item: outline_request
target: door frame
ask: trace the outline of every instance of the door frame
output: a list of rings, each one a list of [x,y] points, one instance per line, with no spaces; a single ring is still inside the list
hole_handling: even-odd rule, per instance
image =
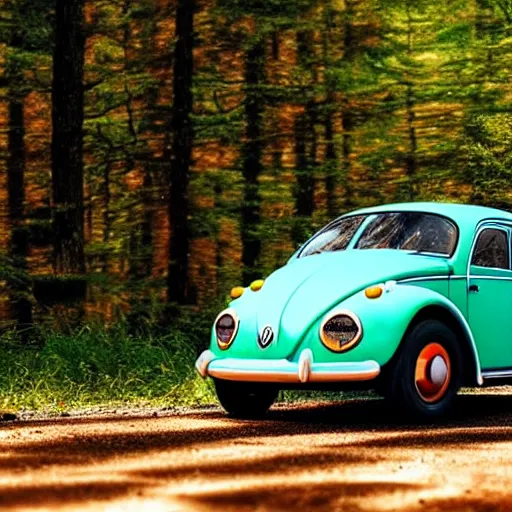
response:
[[[475,231],[467,263],[466,280],[467,305],[468,317],[468,324],[471,320],[470,317],[469,298],[471,293],[470,288],[472,278],[479,279],[512,281],[512,223],[507,221],[493,220],[489,219],[480,223]],[[481,233],[487,229],[492,229],[504,231],[507,236],[508,258],[508,269],[493,267],[479,267],[500,271],[511,271],[511,277],[491,276],[481,275],[475,274],[471,275],[471,263],[478,239]],[[498,368],[482,369],[482,376],[485,380],[492,379],[507,379],[512,378],[512,367],[504,367]]]

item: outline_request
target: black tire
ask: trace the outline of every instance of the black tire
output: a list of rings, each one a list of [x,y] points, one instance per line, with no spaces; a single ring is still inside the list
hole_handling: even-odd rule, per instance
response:
[[[396,357],[389,368],[384,395],[402,410],[412,417],[419,419],[431,419],[444,415],[451,407],[461,385],[463,372],[461,351],[455,333],[443,322],[436,320],[425,320],[412,327],[403,340]],[[429,396],[427,392],[421,390],[421,379],[417,380],[417,365],[421,369],[420,359],[424,362],[422,355],[428,353],[429,349],[441,345],[444,356],[449,355],[447,377],[443,380],[436,394],[435,389]],[[431,369],[424,371],[432,373]],[[431,368],[433,363],[429,362]]]
[[[265,415],[268,410],[273,404],[277,398],[279,390],[274,387],[267,384],[242,382],[214,379],[217,397],[222,406],[231,417],[242,418],[259,418]]]

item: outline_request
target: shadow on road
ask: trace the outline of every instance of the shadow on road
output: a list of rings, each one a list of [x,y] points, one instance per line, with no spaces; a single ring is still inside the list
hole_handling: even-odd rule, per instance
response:
[[[335,482],[333,483],[317,483],[313,486],[306,486],[302,484],[273,486],[264,488],[248,489],[232,491],[205,492],[193,497],[187,496],[181,496],[182,500],[190,505],[192,511],[199,505],[201,509],[210,510],[235,510],[239,511],[252,510],[291,511],[345,510],[358,511],[357,501],[369,497],[377,498],[395,492],[416,490],[422,487],[412,484],[400,484],[388,482],[346,483]]]
[[[418,433],[414,438],[417,445],[427,446],[433,444],[457,442],[461,443],[512,441],[512,428],[487,433],[480,430],[472,432],[473,428],[490,427],[510,427],[512,414],[512,396],[486,395],[466,395],[460,397],[456,408],[447,420],[428,424],[411,423],[393,412],[384,400],[358,400],[328,404],[306,404],[290,409],[282,408],[271,410],[265,420],[239,420],[227,418],[224,413],[218,410],[195,412],[182,416],[188,420],[206,421],[204,427],[191,429],[179,428],[179,424],[169,426],[168,417],[125,418],[121,417],[95,418],[37,422],[21,422],[9,425],[8,429],[14,431],[19,428],[33,427],[41,430],[59,425],[73,426],[73,434],[62,437],[57,436],[52,441],[44,440],[41,444],[34,440],[26,444],[21,444],[11,451],[12,455],[0,459],[0,469],[28,469],[51,465],[83,464],[90,462],[99,462],[114,456],[131,454],[135,455],[157,450],[170,450],[238,439],[250,438],[253,442],[259,438],[308,434],[377,431],[393,434],[411,431]],[[92,424],[112,426],[117,423],[126,424],[119,430],[106,428],[104,434],[99,430],[83,433],[79,427]],[[409,442],[405,438],[393,436],[392,440],[377,440],[376,447],[390,442],[396,444]],[[460,428],[467,429],[464,436],[450,430]],[[143,424],[154,428],[140,430]],[[428,431],[428,436],[422,437],[423,431]]]
[[[123,482],[119,483],[115,482],[96,482],[92,483],[54,484],[37,484],[24,486],[14,489],[8,487],[0,489],[0,508],[18,510],[22,507],[46,507],[68,505],[74,503],[81,503],[91,501],[105,501],[117,498],[130,492],[134,492],[137,488],[132,482]]]
[[[358,400],[328,404],[306,404],[289,408],[279,407],[271,411],[266,420],[256,421],[229,420],[218,410],[199,411],[179,416],[134,418],[118,417],[21,422],[0,428],[0,432],[16,435],[16,431],[26,431],[24,440],[1,447],[3,455],[0,459],[0,474],[19,475],[76,467],[89,472],[93,481],[85,483],[33,484],[14,488],[10,485],[0,486],[0,508],[16,509],[22,506],[57,505],[116,499],[127,495],[151,491],[162,485],[191,478],[208,482],[213,480],[285,474],[290,471],[329,470],[349,466],[371,466],[400,454],[401,449],[439,449],[456,450],[478,444],[512,442],[512,395],[461,395],[451,416],[443,422],[428,425],[409,422],[394,413],[383,400]],[[400,483],[383,481],[368,485],[348,481],[344,485],[319,482],[305,491],[300,485],[291,485],[240,490],[211,490],[179,497],[193,508],[217,509],[252,510],[258,507],[262,510],[315,509],[333,510],[333,504],[340,501],[353,503],[348,509],[358,510],[355,498],[369,494],[373,497],[400,490]],[[185,450],[215,449],[227,445],[241,448],[263,445],[269,440],[287,436],[285,447],[290,447],[290,436],[306,436],[324,434],[328,442],[318,442],[297,454],[290,450],[267,450],[248,460],[241,456],[226,460],[216,457],[184,462],[173,461],[173,454]],[[105,481],[101,465],[126,457],[144,456],[165,453],[164,462],[147,468],[142,464],[128,470],[120,465],[113,482]],[[460,509],[469,509],[487,506],[494,510],[492,500],[487,503],[468,495]],[[455,510],[448,498],[421,510]],[[30,428],[42,435],[42,439],[26,437]],[[59,430],[68,426],[63,435]]]
[[[314,424],[336,425],[342,428],[359,429],[364,430],[370,428],[388,429],[400,431],[405,428],[410,429],[434,428],[438,427],[443,429],[461,427],[466,428],[497,425],[508,426],[510,422],[510,416],[512,412],[512,395],[484,394],[476,395],[460,395],[457,399],[455,406],[448,416],[435,421],[427,422],[412,421],[405,416],[398,413],[383,399],[365,400],[355,400],[330,404],[313,405],[307,408],[284,410],[270,410],[269,419]]]

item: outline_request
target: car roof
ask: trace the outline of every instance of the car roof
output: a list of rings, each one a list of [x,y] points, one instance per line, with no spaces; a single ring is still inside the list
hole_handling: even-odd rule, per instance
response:
[[[407,203],[398,203],[366,208],[350,212],[350,214],[371,214],[388,212],[405,211],[431,213],[445,216],[453,220],[458,224],[476,224],[485,219],[499,219],[512,221],[512,214],[504,210],[481,206],[464,204],[450,203],[426,202],[411,202]]]

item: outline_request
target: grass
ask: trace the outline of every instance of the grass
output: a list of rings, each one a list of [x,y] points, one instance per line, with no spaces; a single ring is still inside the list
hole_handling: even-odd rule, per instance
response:
[[[214,402],[214,394],[210,383],[203,381],[197,374],[194,368],[196,353],[195,345],[180,332],[157,336],[129,334],[125,328],[117,327],[107,330],[103,328],[85,327],[69,334],[50,332],[41,334],[42,344],[38,347],[22,346],[13,334],[7,333],[0,338],[0,409],[17,411],[27,409],[53,412],[104,404],[136,404],[182,406],[206,405]]]

